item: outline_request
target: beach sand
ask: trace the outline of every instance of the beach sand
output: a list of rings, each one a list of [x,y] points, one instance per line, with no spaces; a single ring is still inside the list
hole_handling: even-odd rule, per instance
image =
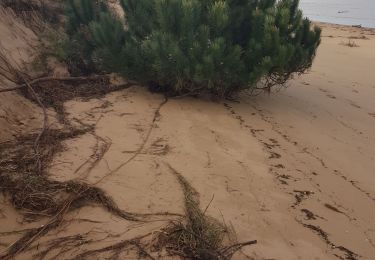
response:
[[[374,259],[375,255],[375,102],[375,30],[324,24],[319,24],[323,29],[322,43],[311,71],[291,81],[290,86],[270,95],[262,94],[255,97],[244,93],[235,101],[214,101],[196,98],[169,99],[164,105],[164,98],[138,87],[112,93],[100,99],[68,101],[65,106],[71,120],[95,126],[95,135],[89,134],[65,142],[66,149],[55,158],[50,171],[52,179],[60,180],[81,179],[105,190],[121,208],[129,212],[146,213],[168,212],[184,214],[183,194],[171,167],[182,174],[200,195],[202,210],[208,205],[207,214],[223,221],[235,230],[238,241],[257,240],[257,244],[243,249],[232,259]],[[103,239],[97,243],[84,245],[66,253],[60,259],[69,258],[88,249],[98,248],[148,232],[158,232],[166,224],[166,220],[139,225],[114,217],[103,209],[93,206],[66,215],[73,222],[47,234],[32,251],[19,255],[18,259],[30,259],[49,240],[68,235],[87,234],[90,239]],[[21,224],[22,217],[10,207],[4,198],[0,208],[0,231],[5,232],[45,224]],[[89,158],[95,158],[94,147],[108,147],[106,153],[94,168],[80,167]],[[19,235],[14,234],[7,237],[0,237],[0,252],[9,246]],[[12,109],[1,105],[5,97],[0,94],[0,111]],[[345,46],[350,37],[359,47]],[[51,251],[47,256],[51,258],[56,252]],[[9,123],[9,127],[18,127]]]

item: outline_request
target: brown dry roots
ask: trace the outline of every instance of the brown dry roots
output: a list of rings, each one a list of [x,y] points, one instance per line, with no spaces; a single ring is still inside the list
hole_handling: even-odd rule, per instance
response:
[[[130,83],[116,86],[110,84],[108,76],[104,75],[102,76],[83,77],[71,78],[73,80],[53,80],[53,78],[44,78],[49,80],[40,80],[33,84],[33,88],[41,101],[45,106],[53,108],[57,113],[58,120],[63,124],[69,124],[65,117],[65,113],[63,103],[77,97],[89,99],[100,97],[111,92],[128,88],[134,85],[134,83]],[[22,88],[22,93],[25,97],[35,102],[36,101],[34,95],[26,88]]]
[[[55,153],[61,150],[61,141],[79,136],[90,130],[88,129],[77,129],[70,132],[61,132],[57,130],[47,130],[40,141],[39,146],[40,155],[36,155],[33,148],[35,136],[31,135],[15,142],[3,144],[0,148],[0,192],[10,197],[11,201],[15,208],[21,211],[26,217],[34,219],[38,217],[52,216],[56,214],[69,197],[74,196],[74,200],[71,204],[70,209],[74,209],[89,203],[95,203],[103,206],[116,215],[129,220],[135,220],[134,215],[119,210],[112,200],[104,192],[97,188],[81,182],[72,181],[64,182],[53,181],[48,179],[47,168]],[[38,161],[41,161],[41,169]]]
[[[11,257],[26,249],[33,241],[47,233],[58,226],[62,221],[64,215],[68,212],[86,205],[96,204],[105,208],[111,213],[127,220],[137,221],[136,216],[118,208],[111,198],[109,197],[100,189],[81,182],[72,181],[62,182],[55,181],[48,179],[47,169],[55,153],[62,149],[61,141],[76,137],[92,130],[89,128],[86,129],[76,129],[66,132],[55,130],[47,130],[40,139],[38,152],[36,155],[34,147],[36,135],[31,135],[21,138],[15,142],[9,142],[1,145],[0,150],[0,192],[10,199],[14,207],[22,213],[29,221],[44,217],[49,217],[50,221],[45,226],[28,231],[14,244],[9,248],[5,256],[0,256],[6,259]]]

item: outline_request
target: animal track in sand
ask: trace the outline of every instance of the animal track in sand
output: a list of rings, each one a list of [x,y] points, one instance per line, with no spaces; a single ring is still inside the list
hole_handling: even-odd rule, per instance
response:
[[[258,113],[262,120],[270,124],[271,124],[273,130],[286,140],[288,142],[296,146],[299,143],[291,141],[290,137],[285,134],[278,128],[277,124],[270,119],[272,118],[267,117],[263,114],[261,110],[254,106],[252,106]],[[264,141],[257,136],[256,132],[249,126],[254,137],[255,137],[265,146],[268,151],[270,155],[270,159],[277,159],[282,158],[280,154],[271,150],[276,146],[280,146],[277,144],[270,144]],[[368,192],[360,188],[356,183],[349,180],[343,175],[335,171],[335,174],[339,176],[352,185],[352,186],[372,200],[375,200],[375,198]],[[323,168],[328,169],[326,162],[321,158],[310,151],[306,148],[302,148],[302,152],[309,155],[319,161]],[[237,114],[231,106],[227,104],[223,104],[231,113],[237,120],[239,120],[236,116]],[[334,118],[339,122],[346,127],[351,129],[357,133],[357,130],[350,127],[339,119]],[[319,89],[323,92],[328,92],[327,90]],[[244,125],[243,121],[241,119],[241,125]],[[375,112],[371,116],[375,117]],[[245,123],[245,127],[247,126]]]
[[[268,139],[274,144],[278,144],[278,141],[272,138]]]
[[[358,105],[354,102],[350,100],[347,100],[351,106],[352,106],[358,109],[361,109],[361,106]]]
[[[352,92],[358,94],[360,92],[357,90],[353,89]]]
[[[275,173],[276,174],[276,178],[278,179],[281,184],[285,185],[289,185],[290,184],[286,181],[291,181],[296,182],[297,180],[297,179],[289,175],[285,174],[281,174]]]
[[[303,191],[297,190],[293,190],[296,201],[291,207],[294,208],[300,204],[301,204],[303,200],[307,199],[309,197],[315,193],[311,191]]]
[[[129,115],[133,115],[136,113],[122,113],[118,116],[123,117]]]
[[[297,222],[314,232],[319,236],[329,245],[333,252],[333,254],[342,259],[358,259],[359,255],[345,247],[338,245],[331,241],[328,233],[318,226],[312,225],[308,225],[311,223],[304,223],[304,221],[318,219],[324,219],[317,215],[307,208],[297,209],[302,202],[309,199],[315,200],[316,199],[311,197],[315,194],[314,190],[293,190],[293,183],[298,180],[291,176],[284,173],[283,172],[287,171],[287,166],[284,170],[284,165],[276,161],[276,163],[270,165],[270,172],[274,175],[281,185],[284,185],[282,189],[292,190],[288,193],[295,197],[295,201],[291,208],[299,212],[299,214],[303,213],[302,220],[297,220]],[[323,158],[322,158],[307,148],[302,147],[289,136],[285,133],[278,123],[274,121],[272,117],[266,116],[262,110],[252,105],[253,108],[258,112],[254,115],[261,117],[259,118],[271,125],[273,131],[280,136],[281,145],[285,141],[297,147],[299,151],[310,156],[318,161],[324,169],[330,169]],[[240,122],[241,126],[248,128],[256,139],[261,142],[272,159],[278,159],[283,152],[278,153],[280,148],[280,144],[276,138],[267,138],[267,135],[258,133],[252,126],[248,125],[246,121],[240,119],[244,119],[238,116],[237,112],[230,105],[226,104],[225,106],[232,116]],[[366,195],[371,198],[371,194],[367,194],[355,187],[356,183],[349,183],[355,188]],[[342,174],[336,173],[335,174],[342,178],[347,182],[351,181],[347,179]],[[310,181],[312,181],[313,176],[317,176],[318,172],[310,172],[311,176]],[[328,90],[321,89],[320,91],[330,95]],[[318,184],[317,192],[322,193]],[[351,220],[356,220],[352,217],[346,215]],[[375,112],[371,116],[375,117]],[[263,132],[269,130],[259,130]],[[292,185],[292,186],[284,186],[286,185]]]
[[[315,220],[319,218],[319,219],[326,220],[326,219],[318,215],[307,209],[301,209],[301,212],[305,214],[305,220]]]
[[[275,152],[270,151],[270,154],[269,159],[280,159],[281,157],[281,155]]]
[[[275,152],[273,149],[280,146],[276,139],[267,139],[271,142],[265,141],[260,137],[254,129],[241,121],[241,124],[250,129],[254,137],[256,137],[264,146],[267,150],[270,156],[269,159],[277,159],[282,158],[280,154]],[[259,115],[261,119],[270,124],[275,132],[279,134],[287,142],[296,146],[298,142],[294,142],[290,137],[283,133],[271,119],[263,115],[262,111],[253,106],[255,110],[257,110]],[[305,148],[301,148],[301,152],[305,153],[315,159],[320,163],[323,168],[328,169],[326,162],[320,157],[316,155],[312,152],[306,147]],[[299,204],[302,200],[306,199],[313,193],[308,191],[303,191],[299,192],[297,191],[293,191],[298,193],[294,194],[297,201],[292,207],[294,207]],[[345,176],[335,171],[334,173],[342,178],[347,182],[349,182],[355,188],[371,199],[374,199],[369,193],[362,190],[354,182],[350,182]],[[237,114],[232,107],[225,103],[225,106],[234,118],[238,119]],[[286,178],[282,178],[278,173],[277,179],[283,184],[288,185]],[[275,166],[272,166],[271,172],[283,169]],[[317,173],[313,172],[312,175],[318,175]],[[325,90],[321,90],[322,92],[326,92]],[[375,112],[373,116],[375,117]]]
[[[342,173],[340,171],[336,170],[334,170],[333,173],[352,185],[352,186],[364,195],[368,197],[370,199],[374,201],[375,201],[375,197],[369,192],[365,190],[358,185],[356,181],[350,180]]]
[[[346,213],[340,210],[336,207],[331,205],[332,204],[325,203],[324,206],[328,209],[337,213],[341,214],[345,216],[351,221],[355,220],[357,219],[350,216]]]
[[[270,144],[270,143],[265,142],[261,142],[267,149],[271,150],[276,147],[280,147],[280,146],[277,142],[275,143]]]
[[[225,180],[226,187],[226,191],[229,193],[235,192],[239,192],[239,190],[237,189],[232,188],[231,185],[230,185],[228,180]]]
[[[329,94],[326,95],[326,96],[332,99],[336,99],[336,96]]]
[[[160,156],[168,154],[170,151],[170,147],[163,138],[158,138],[157,140],[153,142],[147,152],[152,155],[156,155]]]
[[[229,150],[226,146],[225,142],[220,135],[220,134],[213,130],[211,130],[211,133],[214,135],[215,141],[218,145],[221,148],[225,151],[228,152]]]
[[[328,245],[333,249],[331,250],[338,250],[345,254],[345,258],[336,254],[333,254],[336,256],[341,259],[346,259],[355,260],[359,258],[357,257],[361,257],[358,254],[352,251],[347,248],[342,246],[338,246],[332,242],[329,238],[329,237],[328,233],[323,230],[319,226],[309,225],[311,224],[306,224],[301,221],[299,222],[306,228],[307,228],[311,230],[323,239],[326,243]]]
[[[137,123],[132,126],[130,127],[135,130],[139,133],[142,133],[146,131],[146,127],[141,124]]]
[[[208,151],[206,152],[207,158],[207,163],[205,167],[206,168],[212,168],[212,160],[209,152]]]

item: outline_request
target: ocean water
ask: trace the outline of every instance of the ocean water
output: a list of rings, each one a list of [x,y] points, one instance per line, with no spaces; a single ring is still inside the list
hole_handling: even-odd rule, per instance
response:
[[[375,0],[300,0],[300,7],[303,11],[305,16],[309,18],[314,21],[333,23],[347,25],[361,25],[364,27],[368,27],[375,28]]]

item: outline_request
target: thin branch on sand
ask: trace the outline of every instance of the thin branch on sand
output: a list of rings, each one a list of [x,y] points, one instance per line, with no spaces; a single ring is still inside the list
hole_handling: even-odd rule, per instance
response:
[[[163,106],[168,102],[168,98],[166,96],[165,98],[159,105],[155,111],[151,125],[147,132],[147,133],[141,145],[140,146],[131,157],[114,169],[108,173],[96,182],[93,184],[97,184],[101,182],[105,179],[119,171],[122,168],[128,164],[132,161],[139,155],[141,154],[145,147],[155,126],[156,121],[157,121],[160,116],[160,111]]]

